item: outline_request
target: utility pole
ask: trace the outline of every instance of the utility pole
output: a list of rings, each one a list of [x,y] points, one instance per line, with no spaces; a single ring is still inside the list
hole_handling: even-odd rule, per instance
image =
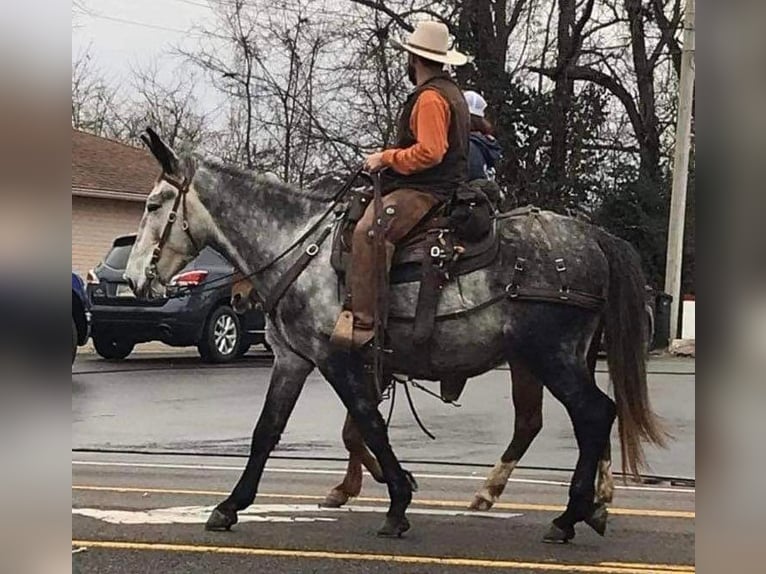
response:
[[[669,220],[665,283],[665,292],[673,297],[670,312],[670,341],[679,337],[678,328],[679,311],[681,304],[681,275],[683,255],[683,244],[687,186],[691,137],[691,121],[694,89],[695,65],[694,61],[695,45],[695,0],[686,0],[684,15],[684,23],[682,57],[679,85],[678,110],[674,156],[671,203]]]

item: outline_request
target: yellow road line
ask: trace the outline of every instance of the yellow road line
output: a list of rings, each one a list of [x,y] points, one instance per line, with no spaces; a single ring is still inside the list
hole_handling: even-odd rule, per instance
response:
[[[623,564],[618,562],[587,564],[576,564],[498,560],[467,558],[457,558],[409,555],[396,555],[344,552],[282,549],[153,543],[81,540],[73,540],[72,544],[76,546],[117,550],[133,550],[190,553],[205,553],[234,555],[355,561],[383,562],[390,563],[502,569],[521,569],[552,572],[578,572],[608,574],[677,574],[678,572],[691,573],[695,571],[694,566],[680,565],[645,564]]]
[[[139,493],[200,496],[228,496],[230,492],[202,490],[166,489],[152,488],[122,487],[73,485],[72,490],[129,493]],[[628,508],[609,508],[609,512],[614,515],[637,516],[642,517],[665,518],[695,519],[695,511],[646,509]],[[498,502],[492,507],[496,509],[556,512],[563,512],[565,506],[525,503],[508,503]],[[415,499],[412,504],[437,507],[466,509],[466,501]],[[257,495],[262,498],[321,501],[326,497],[318,495],[292,494],[261,493]],[[352,499],[358,502],[379,503],[386,504],[390,501],[386,498],[374,497],[359,497]]]
[[[696,566],[688,565],[679,565],[657,564],[622,562],[600,562],[599,565],[604,566],[617,566],[625,568],[652,569],[660,568],[676,572],[694,572]]]

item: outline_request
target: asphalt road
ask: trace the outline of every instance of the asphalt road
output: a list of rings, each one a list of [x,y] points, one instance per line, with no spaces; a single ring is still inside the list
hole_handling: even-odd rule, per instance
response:
[[[582,524],[574,541],[565,547],[541,544],[541,537],[566,500],[568,473],[522,469],[515,473],[499,505],[488,513],[468,513],[464,510],[487,471],[483,468],[408,463],[420,483],[409,516],[413,528],[400,540],[379,539],[373,534],[383,519],[387,498],[385,489],[366,476],[362,496],[352,503],[353,512],[321,510],[316,505],[342,476],[342,462],[277,459],[269,462],[256,502],[230,533],[206,533],[202,527],[211,507],[228,494],[245,462],[241,457],[215,457],[212,453],[242,453],[260,407],[268,378],[268,362],[256,356],[229,368],[205,368],[193,358],[182,358],[169,367],[167,357],[132,360],[116,365],[85,358],[73,366],[73,448],[191,452],[185,456],[73,452],[72,499],[73,572],[429,572],[475,572],[501,569],[514,572],[685,572],[694,570],[694,489],[665,482],[651,485],[618,485],[606,537],[602,538]],[[432,442],[420,434],[402,400],[395,410],[391,435],[393,446],[402,459],[492,463],[507,445],[513,423],[507,372],[497,371],[469,383],[459,409],[443,405],[423,395],[415,395],[420,414],[439,440]],[[677,438],[667,451],[649,453],[654,473],[694,477],[694,362],[670,361],[652,363],[651,388],[653,402]],[[344,412],[326,384],[318,378],[310,380],[283,437],[280,455],[344,457],[340,434]],[[533,465],[569,467],[575,462],[574,440],[564,412],[550,396],[546,397],[545,427],[524,462]]]

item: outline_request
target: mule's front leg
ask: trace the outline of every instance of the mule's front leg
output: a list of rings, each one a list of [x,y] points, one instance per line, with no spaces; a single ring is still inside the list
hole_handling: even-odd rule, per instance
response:
[[[383,477],[388,487],[390,504],[384,524],[378,532],[378,536],[396,537],[401,535],[411,527],[404,513],[411,502],[413,486],[411,475],[403,470],[390,445],[384,420],[377,408],[377,400],[374,394],[373,386],[366,375],[362,358],[358,352],[334,352],[329,356],[323,369],[326,377],[338,394],[348,411],[367,445],[376,457],[380,465]]]
[[[253,433],[249,458],[243,473],[229,497],[214,509],[206,524],[206,529],[215,531],[228,530],[237,522],[237,512],[249,506],[254,500],[265,463],[269,455],[278,442],[307,377],[313,369],[313,365],[291,352],[275,347],[275,362],[265,402]]]

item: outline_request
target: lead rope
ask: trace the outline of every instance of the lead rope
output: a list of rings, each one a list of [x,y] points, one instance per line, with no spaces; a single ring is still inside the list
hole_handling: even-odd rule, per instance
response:
[[[387,429],[389,428],[395,404],[397,383],[401,384],[404,386],[409,406],[415,420],[422,431],[433,440],[437,439],[425,426],[417,413],[409,388],[408,384],[410,384],[415,388],[445,403],[457,408],[463,406],[456,401],[452,401],[446,400],[426,387],[420,384],[412,378],[402,379],[395,376],[390,376],[390,386],[386,386],[380,400],[390,399],[389,408],[385,424]]]
[[[413,402],[409,388],[408,381],[403,381],[405,392],[411,412],[415,420],[420,428],[427,436],[433,440],[436,440],[436,438],[425,426],[421,420],[417,412]],[[409,382],[413,381],[410,378]]]
[[[393,412],[396,395],[396,380],[392,377],[391,384],[389,394],[390,402],[388,414],[386,420],[386,428],[389,428]]]

